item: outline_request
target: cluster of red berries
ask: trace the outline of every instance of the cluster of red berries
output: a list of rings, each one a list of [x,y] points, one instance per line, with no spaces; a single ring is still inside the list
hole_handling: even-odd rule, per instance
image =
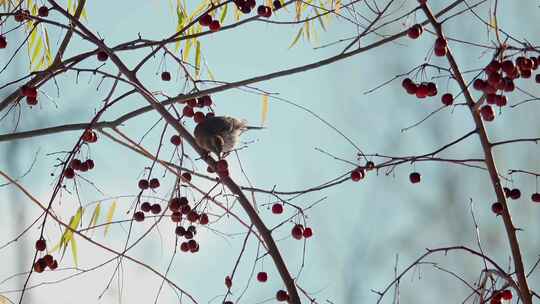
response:
[[[515,188],[514,189],[510,189],[506,187],[503,188],[506,197],[508,197],[514,200],[516,200],[520,198],[521,197],[521,193],[519,189]],[[540,203],[540,193],[536,192],[531,195],[531,201],[536,203]]]
[[[87,143],[95,143],[97,140],[97,135],[93,130],[89,129],[85,130],[82,136],[82,140]]]
[[[313,232],[311,228],[309,227],[305,227],[304,229],[304,226],[300,224],[295,224],[292,229],[291,232],[292,237],[298,240],[300,240],[303,238],[310,238],[313,234]]]
[[[24,85],[21,88],[21,95],[26,97],[26,101],[28,105],[32,106],[37,105],[37,88]]]
[[[51,254],[47,254],[37,260],[33,266],[34,271],[38,273],[42,273],[45,269],[48,266],[50,270],[54,270],[58,267],[58,263],[57,260],[53,258]],[[41,252],[46,250],[46,242],[44,239],[40,239],[36,241],[35,246],[36,250]]]
[[[180,245],[180,248],[182,252],[188,252],[195,253],[199,251],[199,243],[196,241],[192,239],[191,240],[184,242],[183,241]]]
[[[432,82],[423,82],[419,84],[416,83],[409,78],[405,78],[402,82],[402,86],[408,94],[414,95],[418,98],[422,99],[428,97],[437,96],[438,92],[436,84]]]
[[[413,39],[417,39],[423,32],[423,27],[419,24],[415,24],[408,29],[407,34],[409,38]]]
[[[159,187],[160,185],[160,183],[158,179],[157,178],[153,178],[149,180],[143,179],[139,180],[138,185],[139,189],[144,190],[149,189],[147,188],[154,189],[155,189]]]
[[[512,298],[512,294],[511,290],[506,289],[506,290],[501,291],[494,293],[490,301],[490,304],[501,304],[502,302],[502,300],[511,300]]]
[[[21,10],[16,11],[14,15],[14,20],[17,22],[22,22],[28,19],[31,15],[29,11],[30,10],[25,9],[21,9]]]
[[[162,209],[160,205],[156,203],[152,204],[148,202],[143,202],[141,205],[141,211],[138,211],[134,213],[133,217],[135,221],[140,222],[144,221],[145,217],[145,213],[150,212],[155,215],[160,214]]]
[[[193,117],[196,123],[200,123],[205,120],[205,118],[213,117],[215,114],[211,112],[205,114],[201,111],[195,112],[194,108],[211,107],[213,103],[211,97],[207,95],[205,95],[195,99],[191,99],[181,102],[187,104],[183,109],[183,115],[186,117]]]
[[[196,210],[191,208],[186,197],[180,197],[178,198],[174,198],[170,200],[168,205],[169,209],[172,213],[171,220],[174,222],[180,222],[183,214],[185,215],[187,220],[192,223],[196,222],[198,221],[200,225],[205,225],[209,223],[209,219],[207,213],[201,213],[199,214]]]
[[[75,171],[79,171],[84,172],[91,170],[95,167],[94,161],[92,159],[88,159],[84,161],[84,162],[80,160],[75,158],[76,159],[72,159],[69,165],[64,172],[64,176],[69,179],[73,179],[75,175]]]
[[[473,88],[484,93],[487,104],[480,109],[480,114],[485,121],[493,121],[495,117],[494,112],[491,106],[496,105],[502,107],[507,105],[507,98],[502,94],[505,92],[511,92],[515,90],[514,80],[520,77],[526,79],[532,77],[532,71],[537,70],[540,62],[540,57],[532,57],[518,56],[514,62],[509,59],[502,61],[494,60],[489,63],[484,69],[487,79],[476,79],[473,83]],[[540,73],[535,78],[536,83],[540,83]]]
[[[199,251],[199,245],[197,241],[193,239],[197,232],[195,226],[191,225],[187,227],[187,229],[181,226],[177,226],[174,233],[180,237],[183,237],[187,240],[180,244],[180,250],[183,252],[188,252],[195,253]]]
[[[220,22],[217,20],[213,20],[212,16],[208,14],[204,14],[206,15],[201,16],[199,20],[199,24],[202,26],[208,26],[211,31],[214,32],[219,31],[221,27]]]

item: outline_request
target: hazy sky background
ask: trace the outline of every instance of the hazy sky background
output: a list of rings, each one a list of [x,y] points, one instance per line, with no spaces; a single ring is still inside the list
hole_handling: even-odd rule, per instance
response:
[[[378,297],[369,290],[381,290],[392,280],[396,255],[401,270],[429,248],[464,245],[477,249],[474,227],[470,213],[471,200],[479,226],[484,251],[507,269],[509,250],[502,222],[489,209],[495,199],[487,172],[453,164],[426,162],[398,166],[391,175],[371,171],[361,183],[348,182],[292,201],[305,208],[320,199],[324,200],[306,213],[315,235],[306,242],[305,265],[300,275],[299,284],[322,303],[375,303]],[[308,108],[345,134],[366,153],[402,156],[428,153],[474,129],[470,113],[464,106],[444,109],[419,126],[403,133],[399,130],[417,122],[440,106],[440,95],[446,91],[458,93],[457,85],[438,78],[439,96],[420,101],[401,90],[401,78],[366,96],[364,92],[423,63],[434,40],[426,31],[419,40],[402,39],[332,65],[254,85],[295,104]],[[326,182],[351,170],[352,166],[321,153],[315,147],[354,163],[356,151],[347,141],[310,114],[286,102],[271,99],[265,130],[244,134],[243,139],[252,143],[238,153],[250,182],[262,189],[300,190]],[[355,35],[355,27],[334,18],[326,33],[319,29],[320,43],[299,42],[293,49],[287,49],[299,27],[256,22],[201,38],[204,56],[217,80],[231,82],[313,62],[335,55],[341,47],[316,49],[312,47]],[[126,260],[101,299],[97,300],[112,276],[116,263],[60,283],[43,285],[28,292],[24,303],[153,303],[161,280],[154,274]],[[225,292],[224,277],[232,271],[245,235],[224,236],[199,228],[200,251],[196,254],[177,253],[169,278],[197,298],[199,303],[220,303]],[[52,82],[41,88],[53,101],[40,96],[39,106],[31,109],[23,104],[18,131],[89,121],[111,88],[111,80],[104,81],[98,91],[99,77],[71,72],[58,77],[59,93]],[[174,32],[176,19],[166,1],[88,1],[88,26],[111,46],[138,37],[160,39]],[[102,215],[116,196],[137,194],[137,180],[151,162],[102,136],[89,152],[97,167],[84,175],[104,193],[81,181],[79,192],[83,206],[97,200],[102,202]],[[81,132],[71,132],[0,144],[0,168],[15,177],[27,170],[37,152],[37,162],[21,183],[45,204],[57,179],[50,176],[61,155],[52,153],[71,150]],[[460,303],[471,291],[454,277],[423,264],[403,280],[400,291],[402,303],[425,302]],[[511,186],[522,189],[522,200],[509,202],[517,226],[527,269],[535,262],[540,252],[538,237],[540,206],[530,203],[530,194],[536,191],[534,178],[516,175]],[[512,109],[507,107],[487,126],[491,140],[538,136],[538,102],[532,102]],[[11,275],[29,269],[38,230],[35,226],[16,243],[0,251],[0,293],[16,300],[15,294],[4,292],[20,288],[23,277],[2,281]],[[11,187],[1,187],[0,199],[2,203],[0,245],[14,238],[40,214],[37,207]],[[536,21],[540,18],[537,1],[499,2],[499,25],[517,38],[538,44]],[[169,262],[174,242],[173,225],[166,221],[128,254],[164,273]],[[216,114],[246,118],[253,126],[261,123],[261,96],[240,90],[231,90],[213,95]],[[496,148],[496,161],[501,174],[511,169],[540,170],[537,146],[527,143]],[[159,80],[161,52],[138,74],[151,91],[162,91],[172,97],[182,91],[182,75],[170,57],[165,61],[174,78],[169,84]],[[271,299],[283,286],[269,256],[256,263],[255,271],[267,270],[270,280],[262,285],[253,279],[241,303],[256,303]],[[495,37],[486,35],[486,29],[469,12],[445,24],[444,30],[450,37],[490,45]],[[483,268],[480,259],[458,253],[428,258],[472,282]],[[297,275],[302,262],[303,242],[290,239],[290,223],[274,233],[292,275]],[[488,63],[492,53],[479,48],[450,42],[450,46],[463,70],[479,68]],[[257,243],[251,238],[234,282],[233,301],[242,293],[255,259]],[[113,256],[79,238],[79,268],[88,269]],[[478,139],[474,136],[441,154],[450,158],[479,158],[483,156]],[[117,249],[123,248],[127,225],[113,225],[105,238],[101,229],[94,232],[93,239]],[[120,129],[138,140],[159,117],[152,112],[130,121]],[[70,181],[67,189],[53,210],[67,222],[79,204]],[[112,120],[120,114],[147,104],[139,96],[131,96],[103,117]],[[25,52],[8,71],[0,74],[0,85],[26,73]],[[69,276],[73,269],[32,275],[30,286]],[[288,207],[280,217],[261,206],[261,215],[270,228],[295,212]],[[211,227],[229,235],[246,231],[231,218]],[[129,218],[133,197],[116,199],[118,206],[115,219]],[[159,196],[168,197],[174,178],[158,169],[161,184]],[[141,143],[155,152],[163,125],[158,126]],[[249,185],[241,174],[235,155],[229,157],[232,175],[241,185]],[[77,38],[68,50],[66,57],[94,48]],[[62,229],[50,223],[45,232],[50,246],[59,239]],[[175,294],[165,285],[158,301],[165,303],[177,302]],[[119,54],[129,65],[137,62],[146,51]],[[1,52],[0,63],[4,64],[16,45],[11,33],[9,48]],[[540,92],[533,82],[520,80],[516,84],[536,95]],[[382,33],[394,33],[414,23],[412,17]],[[414,169],[422,174],[422,182],[413,186],[407,178]],[[13,116],[0,123],[1,135],[13,129]],[[153,222],[134,225],[134,236],[140,236]],[[74,266],[69,249],[59,267]],[[258,206],[275,200],[268,195],[256,195]],[[527,98],[516,92],[508,97],[511,105]],[[476,10],[481,17],[488,18],[488,5],[480,5]],[[290,20],[291,16],[281,10],[273,20]],[[96,67],[96,60],[83,61],[80,67]],[[532,289],[540,283],[537,274],[530,276]],[[162,157],[168,160],[173,150],[167,144]],[[451,1],[435,1],[435,12]],[[51,30],[51,42],[56,45],[60,34]],[[0,91],[0,98],[12,92],[13,86]],[[436,70],[428,70],[425,80],[438,75]],[[446,66],[444,59],[434,58],[431,63]],[[88,223],[93,207],[86,211],[84,225]],[[110,60],[104,69],[117,73]],[[198,160],[195,167],[204,172],[205,166]],[[199,179],[198,183],[207,189],[212,185]],[[233,211],[246,218],[239,205]],[[416,1],[405,1],[405,7],[412,7]],[[378,40],[374,35],[361,43]],[[387,295],[385,303],[392,302],[392,294]],[[122,84],[117,94],[129,88]],[[190,121],[186,125],[191,131],[195,125]],[[417,21],[425,20],[419,12]]]

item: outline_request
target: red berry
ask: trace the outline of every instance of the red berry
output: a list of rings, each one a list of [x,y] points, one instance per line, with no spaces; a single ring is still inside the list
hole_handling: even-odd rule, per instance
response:
[[[134,213],[133,217],[135,221],[140,222],[144,221],[145,217],[144,213],[142,211],[138,211]]]
[[[497,87],[502,80],[502,75],[498,73],[494,72],[496,73],[493,73],[489,74],[487,82],[494,87]]]
[[[208,26],[210,25],[212,21],[212,17],[210,15],[206,14],[202,16],[201,17],[199,20],[199,24],[202,26]]]
[[[193,211],[190,211],[187,215],[187,217],[188,221],[192,222],[192,223],[197,221],[199,218],[199,214],[196,212],[192,210]]]
[[[497,97],[495,103],[497,106],[502,107],[507,105],[507,100],[506,96],[502,95],[497,95]]]
[[[491,208],[494,213],[498,215],[502,214],[503,210],[503,205],[501,203],[497,202],[492,204]]]
[[[194,236],[192,232],[190,231],[186,231],[186,234],[185,232],[184,237],[188,240],[193,238]]]
[[[483,91],[484,90],[486,86],[486,82],[481,79],[475,79],[475,81],[473,83],[473,88],[479,91]]]
[[[42,273],[45,269],[45,268],[44,264],[41,259],[37,260],[39,261],[36,261],[33,267],[33,270],[38,273]]]
[[[510,60],[506,60],[501,63],[501,70],[507,74],[511,74],[515,67],[512,61]]]
[[[421,179],[421,177],[420,173],[416,172],[413,172],[412,174],[411,172],[409,178],[411,183],[419,183]]]
[[[208,95],[203,95],[205,96],[201,96],[198,100],[199,103],[203,105],[202,106],[210,107],[212,104],[213,103],[211,97]]]
[[[375,165],[373,161],[367,161],[365,167],[367,171],[372,170],[375,168]]]
[[[273,3],[274,10],[277,10],[281,8],[282,6],[281,2],[279,1],[281,0],[274,0]]]
[[[269,18],[271,15],[271,8],[267,6],[263,5],[260,5],[257,9],[257,13],[260,17],[264,17]]]
[[[435,42],[435,48],[443,49],[447,47],[447,40],[443,38],[439,37],[438,37]]]
[[[155,189],[159,187],[160,185],[160,183],[158,179],[156,178],[152,178],[149,182],[149,186],[151,189]]]
[[[139,189],[144,190],[148,189],[149,188],[149,184],[148,180],[142,179],[140,181],[139,179],[138,185]]]
[[[427,83],[428,92],[427,96],[434,96],[438,93],[436,84],[432,82],[428,82],[430,83]]]
[[[162,210],[160,205],[156,203],[151,206],[151,213],[153,214],[157,214],[161,213]]]
[[[46,248],[46,241],[44,239],[40,239],[36,241],[35,246],[36,250],[39,251],[44,251]]]
[[[309,238],[313,235],[312,228],[308,227],[306,227],[303,231],[303,237],[305,238]]]
[[[85,142],[89,143],[93,143],[93,142],[97,141],[97,136],[93,130],[88,129],[86,130],[85,130],[82,136],[82,140]]]
[[[185,228],[181,226],[177,226],[175,229],[175,234],[179,236],[180,237],[184,236],[186,233],[186,232]]]
[[[170,200],[168,206],[169,209],[174,212],[179,210],[181,206],[180,199],[176,197]]]
[[[441,57],[446,56],[447,52],[447,49],[445,48],[435,48],[434,50],[434,54],[439,57]]]
[[[292,237],[298,240],[302,239],[303,235],[303,226],[299,224],[297,224],[292,228],[291,233]]]
[[[48,267],[49,267],[53,264],[54,260],[52,255],[48,254],[44,256],[42,257],[44,258],[42,258],[45,262]]]
[[[194,116],[194,112],[193,108],[189,106],[185,106],[183,109],[183,115],[187,117],[192,117]]]
[[[176,223],[181,221],[182,215],[180,212],[176,211],[174,212],[172,212],[171,217],[171,221]]]
[[[409,86],[410,87],[413,84],[415,83],[409,78],[405,78],[404,80],[403,78],[402,84],[401,82],[403,88],[407,90]]]
[[[520,190],[516,188],[515,188],[510,191],[510,198],[516,200],[520,198],[521,194]]]
[[[70,167],[75,170],[79,170],[80,167],[82,163],[79,159],[72,159],[70,163]]]
[[[191,251],[192,250],[193,250],[198,246],[196,241],[194,240],[190,240],[189,242],[188,240],[188,245]]]
[[[534,193],[531,195],[531,199],[533,202],[540,203],[540,193],[536,192],[538,193]]]
[[[102,62],[107,60],[108,58],[108,54],[104,51],[98,51],[97,53],[97,57],[98,61],[102,61]]]
[[[266,272],[259,272],[257,275],[257,280],[260,282],[266,282],[268,278],[268,276]]]
[[[485,68],[486,73],[494,73],[498,72],[501,68],[501,64],[497,61],[494,60],[490,62]]]
[[[185,181],[190,182],[191,180],[191,174],[187,172],[183,172],[185,173],[182,173],[182,177]]]
[[[93,160],[91,159],[87,159],[85,162],[85,163],[90,171],[91,170],[95,167],[95,164]]]
[[[515,87],[515,85],[512,79],[508,78],[509,77],[504,77],[503,80],[504,85],[503,90],[506,92],[510,92],[514,91]]]
[[[217,162],[216,163],[216,168],[217,172],[224,171],[228,169],[228,164],[226,160],[224,159],[222,159]]]
[[[28,105],[32,106],[37,105],[38,101],[37,103],[37,99],[36,97],[32,97],[28,96],[30,97],[26,97],[26,101]]]
[[[140,207],[143,212],[149,212],[151,209],[151,204],[148,202],[143,202]]]
[[[14,19],[16,22],[23,22],[29,15],[29,11],[27,10],[17,10],[19,11],[15,12]]]
[[[507,289],[501,292],[501,295],[502,299],[507,300],[511,300],[512,298],[512,294],[511,290]]]
[[[286,291],[282,290],[278,290],[276,294],[276,297],[277,301],[283,302],[288,300],[289,298],[289,296]]]
[[[482,117],[485,121],[493,121],[495,117],[494,114],[492,107],[488,105],[484,105],[480,110],[480,113]]]
[[[449,106],[453,104],[453,95],[450,93],[446,93],[441,96],[441,100],[444,105]]]
[[[178,135],[174,135],[170,138],[170,142],[174,145],[177,146],[181,144],[181,140],[182,141],[180,136]]]
[[[6,36],[0,35],[0,49],[3,49],[7,47],[7,41],[5,37]]]
[[[207,214],[206,213],[202,213],[199,218],[199,222],[201,225],[205,225],[209,223],[209,218]]]
[[[75,173],[73,169],[68,167],[69,168],[66,168],[64,172],[64,176],[69,179],[70,179],[74,178],[75,174]]]
[[[422,26],[418,24],[416,24],[414,25],[408,29],[407,33],[408,37],[412,39],[416,39],[422,34],[423,30]]]
[[[170,81],[171,79],[171,74],[167,71],[165,71],[161,73],[161,79],[164,81]]]
[[[487,104],[494,104],[496,103],[497,95],[495,94],[487,94],[486,96],[486,100]]]
[[[206,118],[204,113],[199,111],[195,113],[194,114],[194,121],[197,123],[199,123],[203,122]]]
[[[503,190],[505,194],[505,197],[509,197],[510,195],[510,191],[511,191],[508,187],[504,187]]]
[[[351,180],[356,182],[364,178],[365,174],[363,169],[358,168],[354,170],[350,173]]]
[[[55,259],[51,265],[49,265],[49,267],[52,271],[53,270],[57,269],[58,265],[57,259],[56,261]]]
[[[218,20],[214,20],[210,23],[209,28],[212,32],[214,32],[219,31],[221,26],[220,25],[219,21]]]
[[[186,101],[187,105],[193,108],[198,107],[198,103],[199,104],[197,100],[195,99],[190,99]]]
[[[185,252],[189,251],[189,246],[187,242],[182,242],[180,246],[181,251]]]
[[[525,79],[531,78],[532,74],[531,70],[529,69],[525,70],[520,70],[520,76]]]
[[[283,205],[279,203],[275,203],[274,205],[273,203],[272,209],[272,213],[275,214],[281,214],[283,211]]]
[[[427,97],[429,92],[429,88],[428,88],[427,84],[420,84],[418,87],[418,88],[415,95],[416,95],[417,98],[422,98],[420,99]]]
[[[225,279],[225,283],[226,287],[230,289],[232,286],[232,279],[228,276],[226,276]]]
[[[38,15],[41,17],[47,17],[49,14],[49,8],[45,6],[41,6],[38,10]]]
[[[81,164],[79,170],[83,172],[85,172],[89,170],[89,166],[88,163],[84,162],[82,163]]]

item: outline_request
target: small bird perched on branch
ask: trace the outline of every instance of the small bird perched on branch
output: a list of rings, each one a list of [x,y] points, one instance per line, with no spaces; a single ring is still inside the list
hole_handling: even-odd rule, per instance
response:
[[[214,152],[220,159],[223,152],[224,153],[232,151],[239,140],[239,136],[245,131],[253,129],[265,129],[262,127],[247,126],[247,121],[225,116],[216,116],[207,118],[196,126],[194,132],[195,139],[198,145],[203,149],[209,152]]]

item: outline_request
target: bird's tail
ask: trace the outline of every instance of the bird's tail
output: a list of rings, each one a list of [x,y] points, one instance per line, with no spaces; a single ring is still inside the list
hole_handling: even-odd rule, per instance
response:
[[[248,130],[257,130],[266,129],[266,127],[250,126],[248,126],[244,127]]]

